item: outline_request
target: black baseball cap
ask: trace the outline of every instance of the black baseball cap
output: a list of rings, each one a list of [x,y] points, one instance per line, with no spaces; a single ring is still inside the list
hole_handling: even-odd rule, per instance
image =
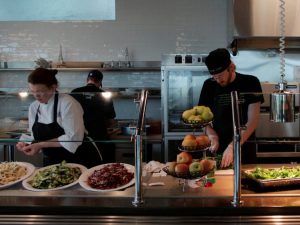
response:
[[[217,74],[222,72],[229,67],[230,63],[231,63],[230,54],[228,50],[224,48],[219,48],[215,50],[210,52],[208,56],[206,58],[205,63],[211,75]]]
[[[94,79],[99,80],[97,81],[102,81],[103,77],[102,71],[101,73],[99,70],[91,70],[88,74],[87,79],[93,78]]]

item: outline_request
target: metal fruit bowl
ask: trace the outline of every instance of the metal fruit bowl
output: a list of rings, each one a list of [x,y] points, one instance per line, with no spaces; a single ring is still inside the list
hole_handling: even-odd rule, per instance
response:
[[[213,175],[213,174],[215,170],[215,166],[212,170],[202,173],[204,172],[196,172],[190,173],[192,172],[182,173],[177,173],[170,171],[169,170],[168,166],[165,167],[161,169],[169,175],[177,178],[186,179],[190,179],[188,180],[194,179],[198,179],[204,176],[211,174]]]
[[[212,123],[213,121],[214,120],[205,121],[201,121],[189,120],[183,119],[181,116],[181,121],[182,121],[184,125],[192,127],[201,128],[206,126]]]
[[[190,152],[196,152],[207,151],[209,149],[210,145],[210,143],[207,145],[191,146],[182,146],[182,145],[177,148],[181,151]]]

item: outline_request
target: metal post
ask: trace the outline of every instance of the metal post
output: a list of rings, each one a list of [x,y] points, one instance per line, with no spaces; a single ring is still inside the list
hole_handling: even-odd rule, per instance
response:
[[[243,204],[243,201],[241,201],[241,144],[240,146],[241,138],[241,130],[239,113],[238,96],[237,92],[233,91],[232,93],[231,91],[232,112],[233,121],[234,137],[234,150],[233,148],[234,154],[233,153],[234,159],[234,193],[232,202],[231,202],[234,207],[237,207]]]
[[[135,152],[135,193],[133,202],[133,205],[138,206],[144,203],[142,195],[142,153],[142,139],[141,135],[136,135],[135,138],[135,144],[134,148]]]
[[[134,199],[132,202],[133,205],[137,207],[138,206],[142,205],[144,203],[142,193],[142,138],[141,133],[144,126],[144,120],[147,102],[148,92],[147,90],[142,90],[141,95],[139,107],[139,116],[135,133],[135,139],[134,137],[135,145],[135,192]]]
[[[14,145],[10,144],[5,144],[3,147],[4,156],[2,157],[4,157],[4,161],[9,161],[7,162],[15,161],[14,150]]]

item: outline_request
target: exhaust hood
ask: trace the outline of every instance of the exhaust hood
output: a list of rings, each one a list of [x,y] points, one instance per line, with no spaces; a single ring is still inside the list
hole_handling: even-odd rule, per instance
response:
[[[234,32],[234,37],[238,48],[278,48],[279,44],[280,30],[280,6],[281,2],[278,0],[233,0],[234,22],[235,31]],[[285,7],[285,39],[287,48],[300,48],[300,0],[285,0],[284,9]]]

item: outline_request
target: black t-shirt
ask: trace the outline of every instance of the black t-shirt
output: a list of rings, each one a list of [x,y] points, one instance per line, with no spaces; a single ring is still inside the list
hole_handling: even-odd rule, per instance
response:
[[[74,89],[71,94],[81,105],[84,111],[84,119],[85,127],[88,131],[88,135],[95,140],[104,140],[108,138],[106,122],[108,119],[112,119],[116,117],[116,115],[113,104],[112,100],[106,99],[102,96],[101,92],[105,92],[103,90],[97,87],[93,84],[88,84],[88,85]]]
[[[240,121],[241,125],[245,125],[247,123],[248,115],[247,117],[249,103],[250,104],[257,102],[264,103],[261,86],[259,80],[255,76],[236,73],[236,77],[234,81],[225,87],[220,86],[217,82],[212,79],[209,79],[204,82],[201,92],[198,105],[204,105],[209,107],[212,111],[214,115],[213,128],[217,133],[219,137],[220,149],[217,151],[222,153],[233,139],[233,130],[231,98],[231,91],[237,91],[239,99]]]

